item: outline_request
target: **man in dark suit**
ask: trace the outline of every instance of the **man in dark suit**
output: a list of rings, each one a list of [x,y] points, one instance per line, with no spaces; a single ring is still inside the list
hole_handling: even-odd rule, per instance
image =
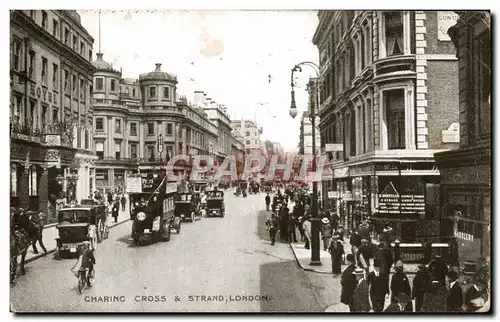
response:
[[[367,280],[370,287],[370,297],[372,305],[374,312],[382,312],[384,307],[385,299],[389,294],[388,282],[386,278],[380,274],[380,260],[375,260],[374,263],[374,271],[369,273],[368,274]]]
[[[398,294],[395,298],[395,302],[390,304],[385,310],[384,312],[399,313],[404,313],[413,312],[412,309],[411,301],[410,297],[406,294],[402,293],[403,294]]]
[[[352,303],[350,307],[352,312],[368,312],[372,309],[369,300],[369,287],[367,282],[364,277],[365,273],[365,270],[361,268],[356,268],[353,273],[356,279],[356,286],[353,293],[352,299]]]
[[[385,280],[387,284],[387,288],[389,288],[389,283],[390,269],[393,263],[393,257],[391,252],[388,248],[386,243],[381,241],[380,245],[380,249],[375,253],[374,257],[374,261],[378,260],[380,264],[380,275],[385,278]]]
[[[361,245],[361,238],[358,233],[357,230],[358,229],[353,229],[352,232],[352,234],[350,238],[351,249],[351,253],[356,257],[357,257],[358,250]]]
[[[424,295],[426,291],[430,284],[430,277],[426,267],[423,263],[418,265],[418,270],[413,280],[412,297],[415,301],[415,312],[420,312],[423,302]]]
[[[391,282],[390,289],[392,294],[391,299],[391,303],[397,302],[396,297],[399,294],[407,294],[405,295],[411,294],[411,289],[408,278],[403,270],[403,265],[402,261],[397,261],[395,265],[395,272],[392,277]],[[413,305],[410,300],[409,306],[411,306],[413,312]]]
[[[429,263],[429,269],[431,274],[435,276],[435,278],[444,285],[445,285],[446,274],[448,273],[448,267],[446,262],[442,257],[440,254],[436,254],[436,255],[433,260]]]
[[[341,303],[345,304],[349,306],[351,313],[353,310],[352,303],[352,299],[354,291],[356,287],[356,278],[353,274],[355,267],[355,263],[354,265],[355,260],[353,254],[347,254],[346,259],[348,266],[344,271],[341,277]]]
[[[448,278],[450,287],[449,288],[449,293],[447,299],[447,312],[458,312],[462,311],[463,297],[463,292],[461,287],[457,281],[458,279],[458,274],[454,271],[450,271],[446,277]]]

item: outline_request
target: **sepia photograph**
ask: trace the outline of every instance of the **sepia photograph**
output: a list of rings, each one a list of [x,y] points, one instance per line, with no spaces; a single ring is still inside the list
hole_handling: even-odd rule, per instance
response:
[[[492,27],[490,9],[462,11],[402,10],[283,10],[107,9],[9,9],[10,88],[9,95],[9,137],[10,237],[10,313],[383,313],[491,313],[492,191]]]

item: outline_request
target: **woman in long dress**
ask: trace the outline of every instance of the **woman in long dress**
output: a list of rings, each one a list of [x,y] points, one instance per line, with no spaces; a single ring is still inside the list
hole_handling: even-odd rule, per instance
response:
[[[332,239],[330,244],[329,251],[331,255],[332,267],[332,272],[334,276],[334,277],[338,277],[341,273],[341,271],[342,257],[345,255],[344,248],[341,241],[340,242],[339,237],[336,233]]]

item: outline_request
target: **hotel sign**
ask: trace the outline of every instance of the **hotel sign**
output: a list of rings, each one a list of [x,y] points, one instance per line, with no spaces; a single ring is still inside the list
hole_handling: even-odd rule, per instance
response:
[[[447,33],[449,28],[456,24],[457,21],[459,17],[457,14],[452,11],[438,11],[438,26],[437,30],[438,34],[438,40],[441,41],[451,41],[451,39]]]

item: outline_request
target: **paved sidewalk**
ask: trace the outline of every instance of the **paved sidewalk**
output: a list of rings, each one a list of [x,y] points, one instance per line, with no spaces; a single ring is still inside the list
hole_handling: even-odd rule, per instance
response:
[[[303,270],[319,273],[328,274],[332,274],[332,267],[331,256],[329,252],[325,251],[321,248],[320,253],[321,266],[310,266],[311,253],[311,249],[305,249],[304,244],[306,243],[302,242],[300,243],[289,243],[292,249],[295,257],[298,263]],[[417,263],[404,263],[404,272],[408,274],[415,274],[417,271]],[[351,253],[351,248],[348,242],[344,241],[344,250],[346,255]],[[348,266],[346,265],[342,265],[342,271]],[[323,246],[321,243],[321,247]]]
[[[305,243],[301,242],[299,243],[289,243],[292,249],[295,257],[300,267],[304,270],[319,273],[328,274],[332,274],[332,264],[330,252],[324,251],[321,247],[320,252],[320,258],[322,265],[320,266],[310,266],[311,254],[311,250],[304,247]],[[351,253],[350,247],[344,246],[346,254]],[[342,270],[344,270],[347,265],[342,265]]]
[[[54,252],[56,248],[56,243],[55,239],[56,235],[56,225],[52,224],[45,227],[43,231],[43,241],[44,245],[47,249],[49,254]],[[120,224],[129,220],[130,218],[128,208],[129,208],[128,204],[123,212],[120,207],[119,215],[117,219],[117,223],[114,223],[114,218],[109,214],[107,219],[107,223],[110,228]],[[42,257],[46,256],[38,242],[36,245],[39,253],[35,254],[32,246],[29,247],[25,261],[27,263]]]

